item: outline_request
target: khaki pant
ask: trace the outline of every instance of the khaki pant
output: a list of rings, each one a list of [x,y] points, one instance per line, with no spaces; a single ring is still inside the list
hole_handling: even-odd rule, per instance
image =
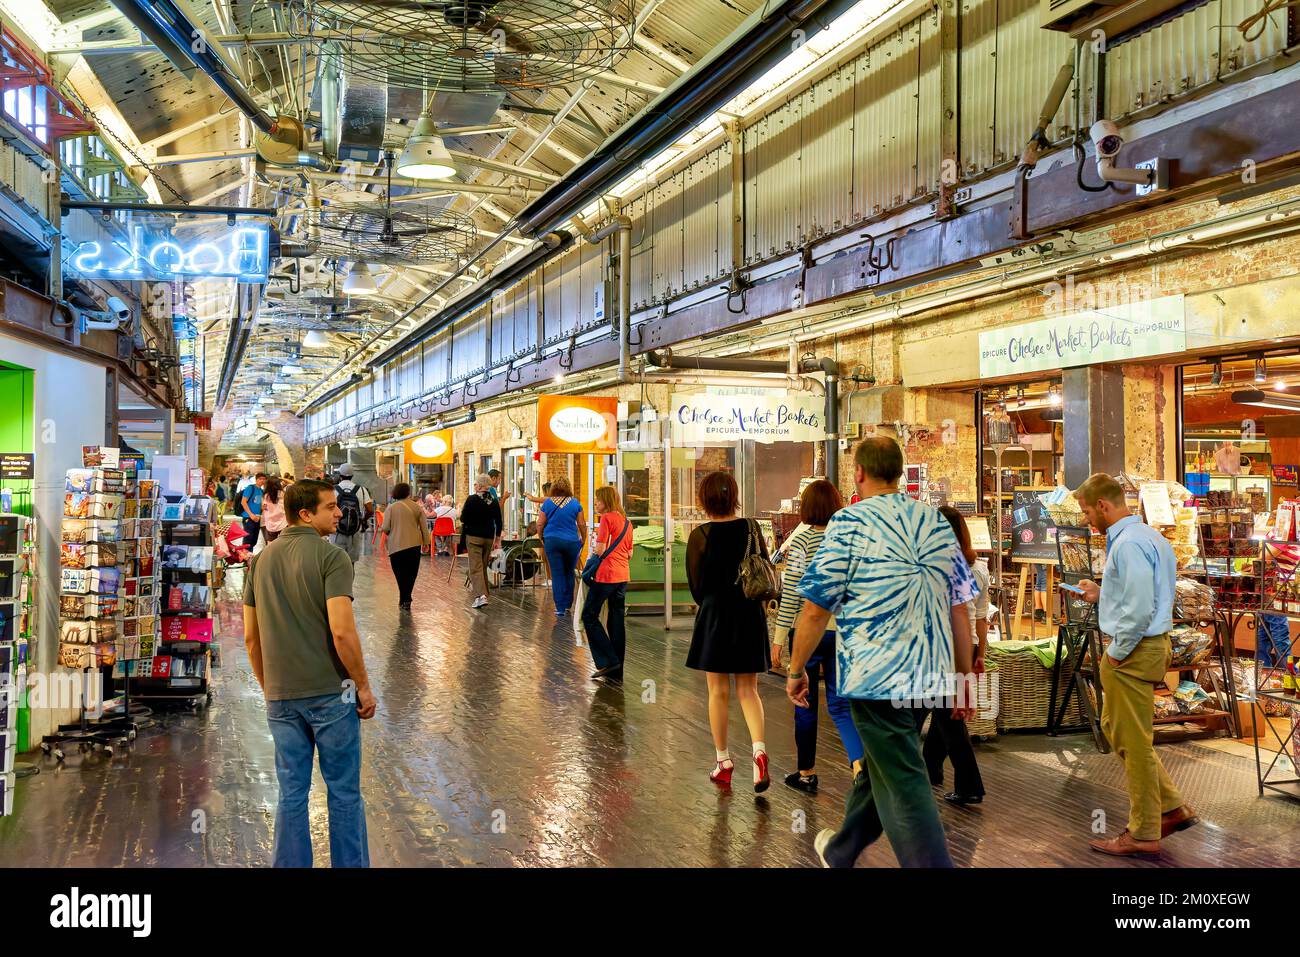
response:
[[[1183,798],[1174,786],[1155,751],[1153,739],[1154,686],[1162,681],[1170,663],[1171,649],[1168,634],[1145,637],[1117,667],[1112,665],[1108,654],[1103,653],[1099,671],[1104,697],[1101,727],[1112,748],[1124,764],[1130,801],[1129,832],[1138,840],[1159,841],[1161,831],[1161,814],[1182,807]]]
[[[490,592],[488,568],[493,547],[493,538],[466,536],[466,546],[470,562],[470,574],[471,582],[476,581],[480,584],[480,595],[487,596]]]

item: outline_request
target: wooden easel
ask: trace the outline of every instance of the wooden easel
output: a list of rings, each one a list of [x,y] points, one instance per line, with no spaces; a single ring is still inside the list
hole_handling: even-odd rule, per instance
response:
[[[1048,620],[1044,624],[1043,638],[1052,637],[1054,616],[1053,612],[1057,567],[1054,561],[1043,559],[1011,559],[1022,567],[1017,588],[1015,605],[1017,624],[1028,609],[1029,627],[1029,641],[1038,640],[1037,623],[1033,617],[1033,576],[1037,566],[1045,566],[1047,578],[1047,612]]]

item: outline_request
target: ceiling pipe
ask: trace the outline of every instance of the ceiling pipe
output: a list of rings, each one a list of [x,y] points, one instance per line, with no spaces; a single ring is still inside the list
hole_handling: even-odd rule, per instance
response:
[[[689,72],[683,75],[558,182],[530,204],[519,215],[521,233],[529,237],[557,228],[592,202],[608,192],[639,165],[685,135],[751,85],[791,52],[791,37],[798,31],[805,41],[853,5],[858,0],[769,0]]]
[[[619,342],[618,365],[618,383],[623,384],[629,381],[630,359],[631,266],[631,237],[633,225],[631,218],[622,214],[613,217],[605,224],[594,231],[590,229],[580,216],[574,216],[573,223],[589,244],[597,245],[612,235],[618,234],[618,311],[615,333]]]
[[[686,369],[710,371],[784,374],[788,373],[788,362],[779,360],[768,360],[741,358],[714,358],[702,356],[675,356],[670,348],[660,350],[652,350],[647,353],[647,359],[654,366],[667,369]]]
[[[441,181],[446,183],[446,188],[435,187],[435,192],[493,195],[524,199],[537,195],[536,191],[518,187],[494,186],[457,182]],[[336,182],[341,181],[361,183],[387,185],[390,181],[388,177],[368,174],[360,174],[344,170],[333,171],[307,170],[303,173],[310,181],[325,182]],[[417,180],[393,175],[391,185],[415,188],[428,187],[436,182],[431,180]]]
[[[195,41],[206,36],[199,25],[190,20],[172,0],[113,0],[120,11],[147,36],[161,32],[170,42],[172,46],[202,71],[261,132],[271,134],[276,122],[256,102],[253,97],[209,43]],[[175,64],[182,70],[184,64]]]
[[[744,374],[720,375],[661,373],[648,370],[636,379],[647,384],[692,385],[723,387],[745,387],[779,389],[825,395],[827,390],[816,378],[794,375]]]

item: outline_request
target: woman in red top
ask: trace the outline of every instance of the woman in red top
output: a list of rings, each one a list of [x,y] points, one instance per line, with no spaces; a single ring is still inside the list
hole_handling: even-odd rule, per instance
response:
[[[625,595],[630,576],[629,564],[633,548],[633,535],[616,489],[602,486],[595,491],[595,511],[599,519],[590,554],[604,556],[595,576],[595,582],[589,585],[582,611],[582,621],[597,670],[592,678],[604,677],[616,681],[622,678],[626,642],[625,619]],[[601,623],[600,612],[608,604],[608,633]]]

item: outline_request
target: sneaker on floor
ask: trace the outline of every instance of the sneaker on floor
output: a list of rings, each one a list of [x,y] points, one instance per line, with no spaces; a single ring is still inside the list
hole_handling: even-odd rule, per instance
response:
[[[472,608],[476,609],[484,607],[487,603],[487,598],[483,595],[478,596],[472,604]]]
[[[784,778],[784,783],[791,788],[808,793],[816,793],[818,788],[818,778],[816,774],[806,776],[796,771]]]
[[[826,850],[830,842],[834,837],[836,833],[833,829],[828,828],[820,831],[816,836],[814,840],[814,849],[820,862],[825,869],[831,867],[825,856]]]

